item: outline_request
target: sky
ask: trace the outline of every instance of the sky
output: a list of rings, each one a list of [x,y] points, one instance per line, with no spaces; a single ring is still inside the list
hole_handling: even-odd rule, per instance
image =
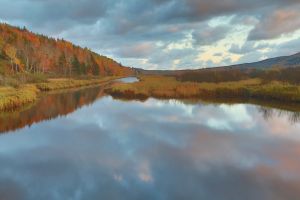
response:
[[[25,26],[32,31],[57,38],[63,38],[83,47],[87,47],[100,54],[111,57],[127,66],[148,69],[171,69],[200,68],[220,66],[249,62],[253,62],[277,56],[289,55],[300,52],[300,0],[75,0],[0,0],[0,21],[23,27]]]

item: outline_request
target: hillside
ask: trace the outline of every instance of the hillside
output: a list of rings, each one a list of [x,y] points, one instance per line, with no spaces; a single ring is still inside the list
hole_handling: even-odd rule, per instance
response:
[[[280,81],[287,82],[293,84],[300,84],[300,53],[289,56],[285,56],[274,58],[252,63],[248,63],[237,65],[209,68],[197,69],[175,70],[151,70],[135,69],[137,74],[144,75],[155,75],[172,76],[177,78],[175,79],[185,82],[215,82],[213,83],[236,81],[246,80],[250,78],[258,78],[263,80],[267,82],[274,81]]]
[[[234,67],[247,68],[261,68],[259,69],[266,68],[272,68],[279,67],[283,68],[294,67],[299,67],[300,65],[300,53],[295,54],[290,56],[284,56],[272,58],[264,60],[258,62],[248,63],[237,65],[232,66]]]
[[[115,75],[119,76],[131,74],[133,69],[125,67],[112,59],[97,54],[86,48],[82,48],[62,39],[55,39],[42,35],[32,33],[25,28],[23,29],[0,23],[0,74],[7,74],[5,75],[13,74],[17,72],[40,73],[62,76],[90,75],[101,76]]]
[[[300,67],[300,53],[299,53],[292,55],[288,56],[284,56],[272,58],[256,62],[250,63],[239,64],[237,65],[225,66],[209,68],[196,69],[176,70],[150,70],[136,69],[136,70],[139,74],[152,75],[178,75],[187,73],[208,72],[221,72],[229,70],[243,70],[241,71],[250,70],[268,70],[276,68],[280,68],[282,69],[289,68],[293,68]]]

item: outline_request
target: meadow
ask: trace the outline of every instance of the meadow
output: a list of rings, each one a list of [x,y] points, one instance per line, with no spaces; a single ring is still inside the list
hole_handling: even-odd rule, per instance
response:
[[[202,98],[200,99],[215,98],[243,98],[247,99],[250,98],[268,100],[277,100],[287,102],[300,102],[300,85],[277,81],[265,82],[258,78],[235,81],[220,82],[216,83],[206,82],[181,82],[174,77],[162,76],[141,76],[139,82],[133,83],[116,83],[105,91],[116,97],[122,97],[132,99],[136,98],[141,99],[145,99],[152,97],[165,99],[170,98],[179,99]]]

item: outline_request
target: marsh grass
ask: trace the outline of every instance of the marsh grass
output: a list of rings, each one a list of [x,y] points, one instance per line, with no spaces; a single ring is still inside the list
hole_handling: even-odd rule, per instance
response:
[[[18,88],[8,87],[1,87],[0,90],[0,111],[9,110],[11,110],[25,105],[34,102],[37,98],[38,93],[39,91],[36,86],[32,85],[26,85]]]
[[[67,79],[63,78],[59,79],[49,79],[48,82],[36,84],[37,88],[41,90],[42,91],[47,91],[64,89],[82,87],[91,85],[95,85],[105,83],[112,80],[119,78],[117,77],[104,77],[106,78],[92,79]]]
[[[108,83],[112,80],[119,78],[120,77],[103,77],[105,78],[93,79],[68,79],[64,78],[58,79],[53,79],[45,80],[48,82],[43,82],[37,81],[37,83],[31,84],[18,84],[11,86],[0,86],[0,111],[11,111],[34,102],[35,102],[40,92],[45,91],[51,91],[53,90],[68,89],[96,85]],[[38,78],[33,80],[37,80],[45,81],[43,77]]]
[[[250,79],[230,82],[210,83],[181,82],[172,77],[158,76],[144,76],[140,78],[141,82],[131,83],[116,83],[110,88],[106,90],[110,95],[117,97],[125,97],[131,99],[136,98],[141,99],[145,99],[149,97],[162,98],[162,99],[167,98],[183,99],[196,98],[245,98],[243,99],[254,98],[268,100],[277,100],[289,102],[300,102],[300,86],[276,81],[264,83],[259,79]]]

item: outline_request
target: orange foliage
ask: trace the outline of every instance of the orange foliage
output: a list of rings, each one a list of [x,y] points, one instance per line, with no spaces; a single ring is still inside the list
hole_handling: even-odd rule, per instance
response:
[[[55,39],[42,35],[35,34],[23,28],[23,29],[0,23],[0,39],[1,43],[0,48],[0,53],[3,52],[7,60],[11,61],[14,66],[18,69],[23,69],[29,72],[51,73],[63,75],[67,75],[66,72],[70,75],[99,75],[103,76],[112,75],[130,75],[133,71],[131,68],[125,67],[113,60],[104,56],[99,55],[86,48],[79,47],[69,42],[59,39]],[[71,65],[75,58],[79,61],[79,65],[73,66]],[[63,55],[65,58],[63,63],[59,60]],[[16,52],[10,51],[16,48]],[[92,56],[95,62],[91,61]]]

